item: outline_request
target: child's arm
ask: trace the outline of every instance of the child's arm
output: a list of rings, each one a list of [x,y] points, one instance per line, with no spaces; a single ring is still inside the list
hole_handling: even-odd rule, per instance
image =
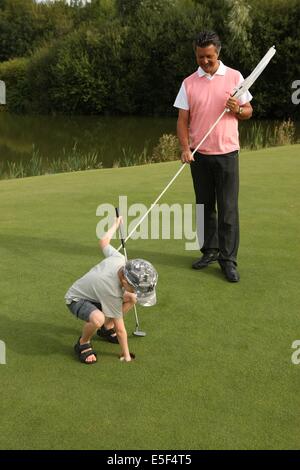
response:
[[[114,318],[113,320],[115,329],[121,349],[121,353],[123,358],[127,362],[131,361],[131,358],[128,346],[127,335],[127,334],[123,318],[117,318],[119,319]]]
[[[123,314],[127,313],[133,306],[133,305],[137,303],[137,297],[135,293],[132,293],[125,291],[123,296],[123,300],[122,309]]]
[[[100,248],[103,250],[106,246],[110,244],[111,239],[118,228],[123,219],[122,220],[122,216],[121,216],[117,218],[116,217],[115,221],[109,230],[104,235],[99,241]]]

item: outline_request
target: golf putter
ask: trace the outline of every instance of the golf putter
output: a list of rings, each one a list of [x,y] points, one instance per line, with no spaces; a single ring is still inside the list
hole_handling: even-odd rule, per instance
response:
[[[138,317],[136,305],[134,303],[134,310],[136,325],[135,332],[134,330],[133,335],[140,337],[146,336],[146,332],[140,330]],[[120,224],[119,229],[120,237],[123,250],[126,262],[127,262],[128,259],[125,244],[122,227],[122,224]],[[119,209],[117,208],[115,208],[117,219],[119,216]]]

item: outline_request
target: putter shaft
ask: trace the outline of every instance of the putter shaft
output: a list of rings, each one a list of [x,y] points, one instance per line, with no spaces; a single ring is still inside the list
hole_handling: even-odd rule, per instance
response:
[[[136,329],[134,333],[136,336],[144,336],[147,334],[144,332],[139,330],[139,323],[136,305],[134,303],[134,310],[136,325]],[[127,252],[125,246],[125,242],[122,228],[120,223],[119,230],[122,247],[123,249],[126,262],[128,261]],[[117,219],[119,216],[119,209],[117,208],[115,208]]]

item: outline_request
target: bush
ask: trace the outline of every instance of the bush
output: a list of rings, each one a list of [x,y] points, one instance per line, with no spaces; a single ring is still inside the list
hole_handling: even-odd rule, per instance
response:
[[[164,134],[159,140],[158,145],[153,149],[152,160],[154,162],[162,162],[171,161],[179,159],[181,154],[180,149],[179,142],[176,136],[171,134]]]
[[[31,99],[31,95],[28,80],[28,75],[29,59],[23,58],[16,59],[13,59],[6,62],[0,63],[0,76],[6,85],[6,98],[7,108],[9,111],[22,113],[27,111],[28,105]]]
[[[286,121],[284,121],[276,126],[275,128],[274,135],[274,139],[275,145],[289,145],[294,143],[295,141],[295,131],[296,131],[294,122],[293,122],[289,119]]]
[[[298,18],[300,14],[300,0],[185,0],[97,0],[85,3],[79,0],[42,3],[37,4],[34,0],[0,0],[0,41],[3,60],[25,54],[29,59],[16,59],[0,64],[0,79],[5,80],[9,69],[7,100],[9,109],[20,112],[84,114],[115,114],[176,115],[172,105],[184,77],[192,73],[197,67],[192,46],[196,33],[203,29],[215,29],[220,35],[222,42],[221,58],[227,65],[240,70],[246,78],[270,46],[276,44],[277,52],[269,65],[251,89],[254,96],[253,105],[255,118],[287,119],[291,115],[296,120],[299,115],[300,107],[293,104],[291,98],[293,81],[300,77],[300,66],[295,59],[295,53],[300,47]]]

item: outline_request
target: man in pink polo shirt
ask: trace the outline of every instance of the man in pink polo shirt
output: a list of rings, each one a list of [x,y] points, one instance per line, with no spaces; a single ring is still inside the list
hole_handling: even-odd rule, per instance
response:
[[[190,164],[196,200],[196,204],[204,204],[204,243],[201,249],[202,257],[193,264],[193,269],[201,269],[218,260],[221,268],[228,282],[238,282],[240,278],[237,268],[237,255],[239,243],[239,215],[238,211],[239,167],[238,162],[239,148],[238,120],[247,120],[252,117],[251,95],[248,91],[237,100],[230,96],[235,88],[244,80],[240,72],[224,65],[219,59],[221,43],[217,34],[209,31],[204,31],[199,34],[195,42],[195,49],[196,59],[199,66],[198,70],[184,80],[174,104],[179,110],[177,125],[177,132],[182,152],[181,157],[182,161]],[[226,106],[228,111],[192,158],[192,153],[208,130],[214,123]]]

